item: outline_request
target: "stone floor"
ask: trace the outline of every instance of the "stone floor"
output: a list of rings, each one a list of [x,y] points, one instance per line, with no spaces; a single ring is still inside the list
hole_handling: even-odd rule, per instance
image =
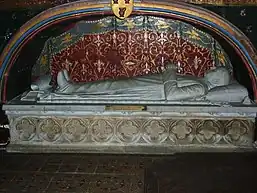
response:
[[[185,153],[183,154],[176,154],[167,160],[166,158],[155,162],[148,168],[146,168],[144,179],[146,193],[257,193],[256,179],[257,165],[257,153]]]
[[[176,155],[170,156],[150,156],[128,155],[104,155],[72,154],[13,154],[1,152],[0,156],[0,193],[7,192],[14,193],[18,192],[45,193],[126,193],[144,193],[144,184],[146,181],[144,174],[147,168],[153,167],[158,163],[164,163],[164,171],[166,162],[169,166],[167,170],[173,169],[182,176],[185,175],[188,170],[182,171],[176,165],[172,164],[172,160],[177,160]],[[193,167],[198,167],[203,164],[204,165],[207,160],[203,161],[197,166],[193,166],[190,160],[192,154],[185,157],[184,162]],[[238,159],[233,156],[230,158],[226,158],[226,163],[233,162]],[[252,158],[246,158],[242,164],[242,168],[248,165],[248,170],[250,166],[246,163]],[[257,162],[257,153],[250,162],[252,163]],[[190,193],[187,191],[179,191],[175,193]],[[253,193],[257,192],[257,185],[256,187],[256,191],[243,193]],[[217,153],[217,159],[220,157]],[[197,177],[197,172],[194,176]],[[216,156],[214,155],[212,159]],[[175,174],[175,179],[177,178]],[[229,193],[233,192],[225,192]]]
[[[50,154],[10,154],[2,153],[0,164],[0,193],[5,192],[10,192],[14,193],[19,192],[48,193],[60,192],[79,193],[119,193],[123,192],[126,193],[139,193],[143,192],[144,174],[144,169],[151,164],[156,158],[151,157],[133,156],[96,155]]]

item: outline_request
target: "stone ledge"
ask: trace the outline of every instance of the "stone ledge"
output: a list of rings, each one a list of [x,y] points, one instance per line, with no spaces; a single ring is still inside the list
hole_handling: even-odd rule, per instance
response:
[[[79,116],[87,115],[98,116],[98,115],[115,116],[162,116],[197,117],[238,117],[255,118],[257,115],[257,106],[196,106],[188,105],[190,106],[180,105],[146,105],[147,110],[143,111],[139,111],[109,110],[105,110],[106,106],[104,105],[90,105],[72,104],[74,105],[62,104],[43,105],[37,104],[8,104],[3,106],[3,110],[5,110],[8,115],[34,115],[39,116],[43,115],[74,116],[78,115]]]
[[[186,145],[175,145],[171,147],[165,146],[119,146],[91,146],[87,147],[83,146],[67,145],[45,145],[15,144],[11,144],[7,146],[7,152],[28,153],[94,153],[99,154],[97,153],[110,154],[133,154],[166,155],[170,155],[175,154],[181,152],[222,152],[226,153],[231,152],[256,152],[257,149],[253,147],[245,147],[227,146],[227,147],[216,145],[216,146]]]

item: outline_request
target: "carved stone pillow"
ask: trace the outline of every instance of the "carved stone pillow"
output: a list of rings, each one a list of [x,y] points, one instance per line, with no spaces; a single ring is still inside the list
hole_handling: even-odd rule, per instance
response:
[[[233,83],[226,86],[214,87],[216,88],[211,89],[205,97],[205,99],[210,101],[217,102],[243,102],[246,97],[248,97],[248,92],[246,88],[241,85],[237,83]]]
[[[213,88],[225,85],[228,85],[230,81],[230,75],[228,70],[224,67],[217,67],[217,68],[206,73],[205,78],[207,78],[208,81],[210,85],[208,85],[212,88],[213,86]]]
[[[37,91],[48,90],[52,88],[52,86],[50,84],[52,78],[51,75],[42,75],[44,76],[40,76],[36,81],[31,84],[31,88],[33,91]]]

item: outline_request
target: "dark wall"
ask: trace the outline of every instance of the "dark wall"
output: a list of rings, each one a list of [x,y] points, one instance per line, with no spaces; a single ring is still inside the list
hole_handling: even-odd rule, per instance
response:
[[[201,6],[208,9],[216,13],[229,21],[236,26],[245,33],[252,42],[257,49],[257,35],[256,37],[257,29],[257,6],[212,6],[208,5],[210,6]]]

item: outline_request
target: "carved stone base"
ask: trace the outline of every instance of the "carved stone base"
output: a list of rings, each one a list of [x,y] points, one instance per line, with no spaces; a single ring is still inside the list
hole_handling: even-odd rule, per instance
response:
[[[241,113],[234,114],[229,112],[223,113],[217,113],[204,112],[197,106],[199,112],[192,112],[192,109],[197,107],[187,107],[190,112],[176,112],[165,110],[159,111],[137,111],[133,112],[107,111],[95,111],[91,108],[83,111],[83,107],[65,105],[54,108],[51,105],[47,106],[36,106],[24,108],[26,106],[19,106],[20,110],[10,105],[5,105],[6,112],[9,118],[10,123],[11,145],[7,148],[11,151],[42,152],[92,152],[115,153],[173,153],[177,151],[229,151],[253,149],[255,126],[255,113],[249,113],[245,114]],[[73,111],[77,108],[81,109],[77,111]]]

